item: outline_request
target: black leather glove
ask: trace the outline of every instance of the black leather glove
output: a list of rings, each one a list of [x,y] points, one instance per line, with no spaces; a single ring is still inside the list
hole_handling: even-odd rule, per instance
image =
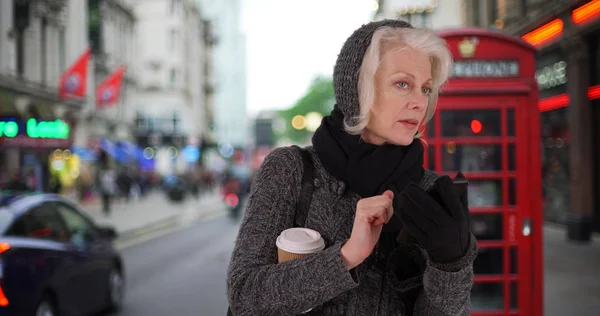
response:
[[[448,263],[459,259],[465,255],[470,243],[470,219],[466,201],[462,201],[455,191],[453,180],[447,176],[441,176],[428,193],[415,184],[411,184],[404,189],[399,198],[401,209],[400,216],[403,223],[409,232],[428,253],[430,260],[436,263]]]

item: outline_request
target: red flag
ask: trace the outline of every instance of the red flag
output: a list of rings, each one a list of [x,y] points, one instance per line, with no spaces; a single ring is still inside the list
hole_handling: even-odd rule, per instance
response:
[[[89,47],[66,71],[61,74],[59,81],[59,94],[62,100],[85,97],[87,90],[87,76],[88,64],[91,51]]]
[[[106,106],[113,105],[119,101],[121,86],[123,77],[125,70],[125,66],[120,66],[101,83],[99,85],[96,90],[96,107],[101,108]]]

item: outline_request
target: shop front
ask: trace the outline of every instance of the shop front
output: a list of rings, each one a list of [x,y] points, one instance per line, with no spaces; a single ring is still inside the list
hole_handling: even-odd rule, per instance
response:
[[[567,225],[567,236],[569,240],[590,242],[592,231],[600,231],[600,153],[600,130],[597,123],[600,118],[599,104],[600,92],[598,44],[598,30],[600,26],[600,0],[590,1],[554,1],[547,4],[549,14],[541,14],[536,18],[530,17],[517,22],[508,28],[538,49],[536,64],[536,78],[540,93],[540,116],[544,216],[546,220]]]
[[[152,132],[150,133],[139,133],[136,139],[138,145],[141,152],[141,157],[138,162],[140,170],[144,172],[154,172],[164,175],[175,173],[183,174],[184,173],[195,172],[198,168],[201,157],[201,149],[200,138],[196,136],[190,136],[183,133],[159,132]]]
[[[85,103],[85,99],[72,99],[66,100],[61,98],[56,87],[38,82],[26,81],[20,78],[0,74],[0,187],[4,188],[5,184],[14,176],[20,176],[28,185],[31,189],[39,191],[50,191],[50,187],[53,173],[51,158],[55,150],[68,150],[72,143],[76,118]]]
[[[567,223],[570,207],[569,176],[568,115],[568,107],[562,106],[554,106],[546,100],[553,100],[559,98],[567,92],[567,62],[561,50],[555,49],[539,54],[536,61],[536,79],[541,99],[546,101],[540,108],[541,115],[540,120],[541,136],[542,183],[544,219],[550,221],[563,224]]]
[[[592,221],[593,230],[600,233],[600,124],[597,123],[600,122],[600,41],[597,40],[600,38],[600,31],[597,31],[588,35],[588,44],[590,51],[591,60],[590,75],[590,88],[588,92],[592,114],[591,117],[593,129],[593,139],[592,146],[594,150],[593,153],[594,169],[594,184],[595,208]]]
[[[18,171],[30,189],[36,191],[49,191],[53,180],[60,180],[55,178],[57,170],[52,156],[56,150],[68,150],[72,143],[71,123],[61,120],[44,120],[35,118],[23,119],[12,117],[0,117],[0,161],[17,160],[16,168],[12,170],[4,170],[4,180]]]

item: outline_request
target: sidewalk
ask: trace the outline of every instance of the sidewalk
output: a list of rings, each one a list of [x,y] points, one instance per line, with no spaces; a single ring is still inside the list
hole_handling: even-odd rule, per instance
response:
[[[600,315],[600,239],[597,235],[591,244],[580,245],[567,242],[565,228],[547,223],[544,227],[544,302],[544,316],[553,316],[573,315],[575,316]]]
[[[147,196],[137,201],[126,202],[124,201],[117,201],[112,205],[111,214],[105,217],[101,209],[101,205],[94,203],[82,206],[84,210],[98,225],[109,225],[114,227],[118,232],[120,237],[126,237],[149,228],[166,225],[174,225],[224,211],[223,203],[219,195],[214,193],[208,193],[197,199],[189,195],[183,203],[174,203],[168,200],[163,192],[152,192]]]

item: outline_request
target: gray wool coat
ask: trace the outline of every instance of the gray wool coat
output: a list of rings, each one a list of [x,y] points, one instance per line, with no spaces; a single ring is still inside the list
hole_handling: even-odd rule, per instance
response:
[[[471,238],[471,246],[466,255],[457,261],[449,264],[438,265],[429,261],[425,250],[416,244],[400,243],[390,256],[384,270],[369,268],[362,264],[349,272],[345,267],[341,255],[340,248],[351,235],[356,207],[359,196],[346,188],[345,184],[337,180],[324,169],[313,149],[309,147],[315,170],[315,185],[311,205],[305,226],[320,232],[326,243],[326,248],[320,252],[305,258],[277,265],[276,239],[281,231],[293,227],[296,203],[301,186],[302,172],[302,158],[295,148],[286,147],[275,149],[265,160],[254,180],[244,219],[242,223],[229,266],[227,283],[229,304],[235,316],[258,315],[299,315],[310,309],[305,315],[406,316],[412,308],[414,316],[465,316],[470,314],[470,295],[473,277],[473,262],[477,254],[475,237]],[[439,175],[427,170],[421,185],[424,189],[430,188]]]

